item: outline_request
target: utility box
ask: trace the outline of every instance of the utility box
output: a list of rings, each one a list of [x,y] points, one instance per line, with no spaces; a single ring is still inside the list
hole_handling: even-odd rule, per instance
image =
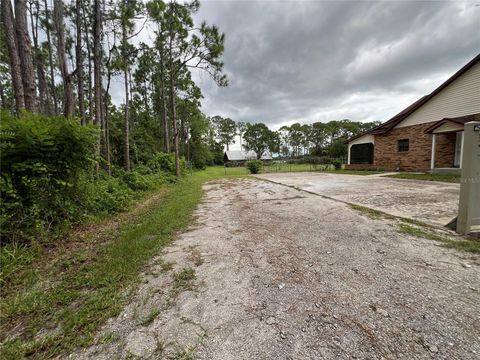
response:
[[[462,159],[462,170],[460,190],[459,207],[457,222],[457,232],[464,234],[475,233],[480,233],[480,122],[474,121],[465,124],[464,131],[464,149]]]

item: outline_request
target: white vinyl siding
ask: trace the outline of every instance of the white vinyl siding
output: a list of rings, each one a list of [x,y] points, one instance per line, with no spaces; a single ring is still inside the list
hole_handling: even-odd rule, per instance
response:
[[[432,133],[440,133],[453,132],[462,131],[464,128],[464,126],[462,125],[450,122],[447,122],[436,129],[432,131],[434,132]]]
[[[439,93],[396,126],[398,128],[437,121],[447,117],[456,117],[480,113],[480,63],[477,63]]]

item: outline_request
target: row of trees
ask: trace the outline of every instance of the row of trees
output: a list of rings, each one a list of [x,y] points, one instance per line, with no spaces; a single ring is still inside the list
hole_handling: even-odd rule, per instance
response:
[[[99,164],[110,172],[111,165],[122,165],[128,172],[134,162],[145,162],[157,151],[174,152],[176,160],[176,174],[179,175],[179,157],[189,157],[193,150],[208,152],[217,145],[212,142],[208,121],[200,111],[201,91],[192,80],[191,68],[207,72],[219,86],[227,86],[227,81],[220,58],[224,50],[225,35],[214,26],[193,23],[193,15],[200,9],[198,0],[187,2],[152,0],[146,3],[136,0],[77,0],[70,2],[59,0],[15,0],[13,8],[11,0],[1,0],[1,17],[0,48],[5,49],[0,56],[0,107],[18,115],[25,110],[34,113],[75,117],[84,125],[93,124],[102,130],[97,142],[98,153],[102,160]],[[112,101],[112,89],[118,93],[120,82],[123,88],[123,104],[118,108]],[[144,30],[154,34],[153,43],[142,43],[139,36]]]
[[[253,124],[241,122],[235,123],[232,119],[216,116],[210,119],[214,127],[219,143],[229,149],[229,145],[234,143],[237,135],[240,140],[240,147],[249,150],[254,150],[259,158],[266,150],[284,157],[296,157],[306,155],[340,157],[345,156],[347,151],[345,140],[380,124],[380,122],[356,122],[349,120],[331,121],[326,123],[318,122],[311,124],[305,124],[295,123],[289,126],[283,126],[277,131],[270,130],[263,122]]]

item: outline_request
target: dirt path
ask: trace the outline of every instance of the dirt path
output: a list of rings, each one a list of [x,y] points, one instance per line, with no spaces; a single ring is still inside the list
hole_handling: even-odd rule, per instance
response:
[[[480,355],[480,262],[479,257],[440,247],[434,242],[410,237],[397,233],[395,223],[385,220],[370,220],[343,204],[276,184],[252,180],[230,180],[205,185],[206,195],[197,212],[197,224],[184,234],[146,269],[140,289],[132,297],[132,302],[116,319],[111,319],[98,336],[98,345],[69,357],[85,359],[138,358],[207,359],[462,359],[478,359]]]

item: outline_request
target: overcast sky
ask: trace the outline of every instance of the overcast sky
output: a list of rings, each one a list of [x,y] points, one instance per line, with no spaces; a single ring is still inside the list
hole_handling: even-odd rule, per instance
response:
[[[480,1],[456,2],[429,1],[425,2],[401,1],[397,2],[321,1],[204,1],[196,18],[218,26],[226,35],[224,61],[229,83],[228,88],[218,88],[206,75],[194,74],[204,94],[203,111],[210,116],[218,114],[239,121],[264,122],[275,128],[295,122],[313,122],[347,118],[358,121],[386,120],[423,95],[433,90],[480,51]]]

